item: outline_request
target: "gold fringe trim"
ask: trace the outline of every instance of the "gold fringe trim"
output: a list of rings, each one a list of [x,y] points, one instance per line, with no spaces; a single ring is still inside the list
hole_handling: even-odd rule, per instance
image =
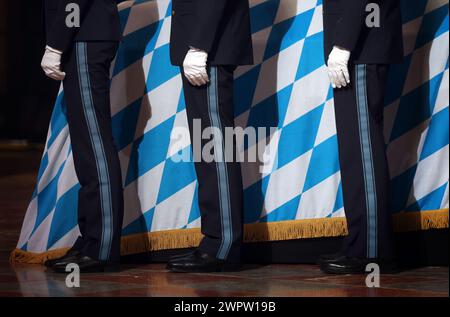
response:
[[[296,239],[343,236],[347,234],[347,224],[345,218],[321,218],[319,219],[313,219],[292,221],[288,221],[264,223],[250,224],[245,226],[245,231],[244,238],[245,242],[256,242],[279,241]]]
[[[201,233],[200,229],[186,229],[182,230],[171,230],[138,234],[122,237],[121,244],[121,255],[127,255],[152,251],[158,251],[162,250],[186,248],[196,247],[200,242],[203,237]]]
[[[309,238],[332,237],[342,236],[347,234],[347,226],[345,218],[322,218],[317,219],[250,224],[245,226],[244,240],[249,243],[271,241],[279,241]],[[153,251],[196,247],[200,242],[203,236],[199,229],[186,229],[184,230],[172,230],[138,234],[122,237],[121,244],[121,251],[122,255],[128,255]],[[394,230],[397,232],[402,232],[449,228],[449,209],[442,210],[417,212],[412,212],[397,214],[393,216]],[[66,253],[67,249],[52,250],[44,253],[36,253],[28,252],[17,249],[11,253],[10,261],[13,263],[20,263],[43,264],[46,260],[60,257]]]
[[[10,255],[10,259],[9,259],[11,263],[16,263],[39,264],[44,264],[47,260],[54,259],[58,258],[66,254],[69,248],[65,248],[59,249],[52,250],[42,253],[36,253],[25,251],[18,249],[13,250]]]
[[[294,221],[288,221],[269,223],[263,223],[245,225],[244,240],[246,242],[280,241],[285,240],[306,238],[331,237],[339,236],[347,234],[347,228],[345,218],[327,218],[323,219],[318,219]],[[122,255],[126,255],[152,251],[157,251],[171,249],[187,248],[196,247],[200,242],[203,237],[201,233],[200,229],[187,229],[183,230],[174,230],[131,235],[122,238],[121,249]]]
[[[425,230],[449,228],[449,209],[444,209],[442,210],[436,210],[420,212],[407,212],[393,215],[394,232],[405,232]]]

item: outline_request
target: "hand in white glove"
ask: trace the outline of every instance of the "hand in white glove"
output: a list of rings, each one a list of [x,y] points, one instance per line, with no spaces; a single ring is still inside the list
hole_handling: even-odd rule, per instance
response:
[[[185,58],[183,65],[184,75],[192,85],[197,86],[201,86],[206,84],[210,81],[207,72],[207,67],[208,53],[199,49],[191,48],[188,52]]]
[[[327,64],[328,64],[328,74],[333,88],[339,88],[346,87],[350,82],[350,76],[348,68],[348,64],[350,59],[351,53],[349,50],[341,49],[335,46],[329,56]]]
[[[61,81],[65,78],[66,74],[61,70],[61,61],[63,52],[59,51],[48,46],[46,46],[46,50],[41,63],[41,66],[47,76],[52,79],[59,81]]]

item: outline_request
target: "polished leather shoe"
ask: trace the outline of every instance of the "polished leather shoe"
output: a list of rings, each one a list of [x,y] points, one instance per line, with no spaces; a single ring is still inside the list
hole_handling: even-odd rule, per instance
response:
[[[80,253],[79,251],[71,249],[63,256],[55,259],[48,260],[43,264],[47,267],[50,268],[56,264],[56,263],[64,261],[70,261],[70,259],[73,259],[77,257]]]
[[[179,273],[195,273],[218,272],[223,272],[236,271],[240,269],[240,264],[232,264],[218,259],[198,250],[183,257],[179,257],[173,258],[169,261],[167,265],[167,269],[172,272]]]
[[[171,256],[169,261],[180,258],[183,258],[191,255],[196,251],[191,251],[191,252],[180,254],[172,256]]]
[[[80,254],[76,257],[70,258],[66,261],[61,261],[54,264],[51,268],[54,272],[59,273],[63,273],[67,274],[66,267],[70,264],[75,264],[79,266],[80,273],[91,273],[112,272],[116,272],[120,270],[120,264],[118,263],[100,261],[96,260],[84,255]]]
[[[324,273],[331,274],[361,274],[365,273],[366,265],[370,262],[366,259],[349,257],[345,256],[338,258],[333,261],[324,262],[320,264],[320,268]]]
[[[317,263],[317,264],[321,265],[323,263],[338,261],[339,260],[346,256],[341,252],[339,252],[337,253],[322,255],[318,258]]]

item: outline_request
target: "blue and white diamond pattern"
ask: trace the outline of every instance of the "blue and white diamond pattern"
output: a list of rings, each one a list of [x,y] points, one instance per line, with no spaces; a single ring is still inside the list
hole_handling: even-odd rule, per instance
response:
[[[322,0],[250,0],[256,65],[238,68],[236,75],[236,125],[243,127],[276,127],[258,139],[258,145],[265,146],[270,165],[261,162],[243,164],[245,192],[245,223],[270,222],[344,216],[332,93],[326,73],[323,54]],[[123,235],[200,227],[200,214],[197,202],[197,183],[193,163],[177,162],[171,158],[180,154],[192,156],[189,139],[174,143],[170,135],[175,128],[188,128],[179,70],[169,63],[169,40],[171,16],[171,0],[137,0],[122,3],[120,12],[124,37],[112,70],[112,102],[113,128],[122,166],[126,208]],[[448,0],[403,0],[406,59],[402,65],[393,66],[386,105],[386,138],[393,182],[393,201],[395,212],[421,211],[448,208],[449,102]],[[75,175],[65,111],[64,94],[61,90],[56,103],[36,187],[24,221],[18,247],[26,251],[39,252],[71,246],[79,233],[76,222],[78,181]],[[257,144],[248,144],[241,151],[251,151]]]

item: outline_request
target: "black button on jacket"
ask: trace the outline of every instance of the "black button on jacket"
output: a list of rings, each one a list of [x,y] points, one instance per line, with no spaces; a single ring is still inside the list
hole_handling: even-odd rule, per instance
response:
[[[45,0],[44,5],[47,39],[47,45],[62,51],[66,51],[72,47],[73,42],[90,41],[121,41],[120,22],[116,0]],[[66,26],[66,19],[70,12],[66,12],[66,7],[70,4],[77,4],[80,9],[80,28]]]
[[[400,0],[324,0],[323,6],[325,49],[325,59],[327,59],[334,45],[338,46],[352,51],[352,59],[355,64],[389,64],[401,62],[403,57],[403,47],[402,24],[400,5]],[[369,4],[377,4],[380,9],[380,27],[368,27],[366,23],[366,19],[369,13],[365,10]]]
[[[209,53],[209,62],[213,65],[245,65],[253,63],[253,54],[250,23],[249,4],[248,0],[173,0],[172,24],[171,35],[171,59],[173,64],[181,67],[189,47],[201,49]]]

